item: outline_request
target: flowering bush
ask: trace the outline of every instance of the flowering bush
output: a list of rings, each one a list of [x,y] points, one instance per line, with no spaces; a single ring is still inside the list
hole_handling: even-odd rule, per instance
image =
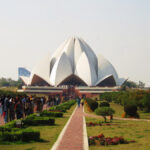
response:
[[[88,137],[89,145],[97,145],[95,144],[100,145],[114,145],[123,144],[127,144],[133,142],[131,143],[136,142],[134,140],[130,141],[125,140],[123,137],[116,137],[118,136],[112,137],[105,137],[102,133],[97,136],[92,136]]]

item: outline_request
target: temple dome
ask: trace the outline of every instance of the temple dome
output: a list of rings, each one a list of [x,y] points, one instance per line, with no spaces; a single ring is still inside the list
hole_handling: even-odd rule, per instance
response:
[[[64,42],[60,45],[52,56],[49,55],[45,57],[47,58],[42,59],[32,71],[30,77],[20,76],[20,77],[24,82],[27,85],[38,85],[43,86],[47,85],[52,86],[70,85],[83,86],[118,86],[122,85],[125,80],[126,79],[120,78],[122,79],[119,78],[115,69],[111,63],[105,58],[101,55],[97,57],[93,50],[90,47],[85,41],[80,38],[72,37]]]

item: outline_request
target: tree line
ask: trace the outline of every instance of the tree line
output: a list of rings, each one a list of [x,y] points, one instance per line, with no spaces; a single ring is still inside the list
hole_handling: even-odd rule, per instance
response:
[[[104,93],[100,95],[100,100],[107,100],[109,102],[113,102],[119,104],[123,106],[125,106],[129,104],[131,104],[137,106],[138,109],[145,112],[150,112],[150,90],[131,90],[129,91],[123,91],[107,93]]]
[[[18,87],[22,86],[22,82],[21,79],[18,79],[17,81],[10,78],[6,78],[2,77],[1,79],[0,77],[0,87]]]

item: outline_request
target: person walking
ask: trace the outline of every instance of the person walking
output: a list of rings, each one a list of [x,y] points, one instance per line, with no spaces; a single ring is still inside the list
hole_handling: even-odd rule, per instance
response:
[[[82,108],[84,105],[84,99],[82,97],[81,102]]]
[[[79,96],[78,96],[76,100],[77,100],[78,108],[80,107],[80,102],[81,100]]]

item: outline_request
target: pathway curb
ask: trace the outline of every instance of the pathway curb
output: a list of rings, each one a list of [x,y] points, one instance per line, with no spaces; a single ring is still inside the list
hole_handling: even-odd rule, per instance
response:
[[[86,122],[84,114],[83,116],[83,149],[85,150],[89,150],[88,138],[87,133]],[[84,106],[83,108],[83,113],[84,111]]]
[[[59,136],[54,144],[51,149],[52,150],[57,150],[58,147],[62,139],[64,134],[67,129],[68,126],[71,121],[72,117],[74,114],[77,108],[77,105],[70,117],[66,124],[62,130]]]

